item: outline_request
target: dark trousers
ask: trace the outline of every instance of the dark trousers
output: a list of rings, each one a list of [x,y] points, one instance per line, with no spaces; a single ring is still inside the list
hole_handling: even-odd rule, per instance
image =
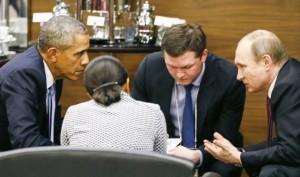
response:
[[[208,166],[204,166],[199,169],[199,176],[201,176],[206,172],[214,172],[219,174],[223,177],[240,177],[242,173],[243,168],[234,166],[234,165],[229,164],[218,161],[212,163]]]

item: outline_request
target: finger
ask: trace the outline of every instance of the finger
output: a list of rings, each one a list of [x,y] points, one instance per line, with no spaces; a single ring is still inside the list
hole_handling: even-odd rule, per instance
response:
[[[219,148],[223,149],[227,149],[225,148],[227,145],[226,141],[223,140],[225,139],[222,140],[215,140],[214,139],[213,144]]]
[[[207,146],[212,147],[213,143],[207,140],[205,140],[203,141],[205,146]]]
[[[206,148],[207,147],[210,151],[213,151],[214,153],[218,151],[220,148],[213,143],[212,143],[208,141],[208,142],[204,144]]]
[[[173,148],[168,150],[167,154],[170,154],[171,155],[176,151],[177,147],[175,147]]]
[[[173,149],[169,150],[167,152],[168,155],[173,155]]]
[[[210,154],[214,154],[213,146],[212,146],[209,144],[205,145],[205,146],[204,150],[210,153]]]
[[[209,147],[207,146],[203,149],[206,151],[211,154],[213,154],[213,153]]]
[[[206,151],[212,155],[212,156],[216,157],[216,153],[217,155],[216,150],[217,149],[211,148],[213,146],[211,146],[207,146],[203,149]]]
[[[204,141],[203,139],[203,143],[210,143],[210,141],[209,141],[205,139]]]
[[[216,132],[214,134],[214,138],[217,139],[223,139],[224,138],[220,133]]]

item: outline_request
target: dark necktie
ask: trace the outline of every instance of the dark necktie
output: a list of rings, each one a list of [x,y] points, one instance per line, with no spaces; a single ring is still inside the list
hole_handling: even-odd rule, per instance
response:
[[[184,111],[183,111],[182,130],[182,140],[183,146],[190,148],[194,148],[194,138],[195,134],[194,117],[193,106],[192,101],[191,90],[193,86],[191,83],[190,85],[184,86],[185,88],[186,93]]]
[[[267,138],[267,147],[270,147],[271,146],[272,136],[273,124],[273,120],[271,108],[271,100],[268,96],[267,99],[267,109],[268,123]]]
[[[52,86],[47,89],[49,89],[48,96],[48,115],[49,127],[48,131],[49,137],[52,142],[54,142],[54,123],[55,115],[56,99],[56,88],[54,83]]]

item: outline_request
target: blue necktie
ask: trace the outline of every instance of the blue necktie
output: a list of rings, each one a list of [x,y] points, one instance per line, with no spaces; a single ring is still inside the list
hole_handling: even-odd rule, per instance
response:
[[[194,124],[194,116],[192,100],[191,91],[193,85],[191,84],[183,87],[185,87],[186,94],[185,103],[183,114],[182,129],[182,142],[183,146],[190,148],[194,148],[195,127]]]
[[[48,115],[49,127],[48,131],[49,137],[52,142],[54,142],[54,123],[55,115],[56,99],[56,88],[54,83],[52,86],[47,89],[49,89],[48,96]]]

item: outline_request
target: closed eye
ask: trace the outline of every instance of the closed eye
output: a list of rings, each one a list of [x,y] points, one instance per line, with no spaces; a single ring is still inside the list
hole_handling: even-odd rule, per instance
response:
[[[88,51],[85,50],[83,51],[81,51],[75,54],[77,56],[82,56],[84,54],[86,54],[84,53]]]

